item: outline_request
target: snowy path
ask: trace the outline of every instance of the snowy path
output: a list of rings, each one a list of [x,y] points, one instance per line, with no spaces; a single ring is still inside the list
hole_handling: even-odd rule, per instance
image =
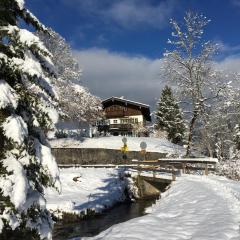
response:
[[[128,221],[114,226],[103,232],[99,235],[93,238],[84,238],[98,240],[102,239],[107,240],[116,239],[139,240],[184,240],[188,239],[195,240],[240,240],[240,231],[239,227],[240,221],[240,204],[239,200],[240,192],[239,182],[230,181],[220,177],[184,176],[174,183],[170,190],[166,192],[162,199],[154,206],[150,209],[151,213],[145,216]]]

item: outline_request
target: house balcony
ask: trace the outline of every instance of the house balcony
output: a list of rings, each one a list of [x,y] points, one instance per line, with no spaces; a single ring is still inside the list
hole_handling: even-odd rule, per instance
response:
[[[131,124],[110,124],[109,127],[110,132],[112,130],[127,131],[131,131],[133,129],[133,125]]]
[[[133,128],[133,124],[109,124],[107,125],[100,125],[98,126],[98,130],[100,131],[115,132],[113,131],[122,132],[132,132]]]

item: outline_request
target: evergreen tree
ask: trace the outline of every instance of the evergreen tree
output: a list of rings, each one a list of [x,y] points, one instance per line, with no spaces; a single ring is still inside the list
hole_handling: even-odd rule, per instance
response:
[[[172,93],[172,91],[170,87],[166,86],[163,90],[160,98],[157,104],[157,109],[155,115],[156,119],[156,123],[155,128],[159,130],[166,131],[168,135],[168,139],[172,142],[177,144],[181,144],[182,143],[185,129],[185,127],[180,109]]]
[[[24,0],[1,0],[0,3],[0,239],[51,239],[52,221],[50,215],[45,206],[44,191],[44,187],[52,186],[59,187],[59,175],[57,165],[54,158],[52,157],[50,148],[45,135],[54,128],[54,124],[57,120],[57,113],[55,109],[56,103],[56,97],[50,81],[50,76],[55,75],[53,65],[50,59],[51,55],[39,39],[33,33],[26,29],[21,29],[18,22],[29,24],[35,29],[39,31],[47,31],[47,29],[39,22],[35,16],[24,7]]]

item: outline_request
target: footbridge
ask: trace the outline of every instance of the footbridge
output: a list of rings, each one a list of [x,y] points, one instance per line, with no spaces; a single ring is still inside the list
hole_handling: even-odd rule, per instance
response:
[[[165,158],[164,159],[141,161],[137,161],[137,166],[132,167],[132,176],[135,180],[139,189],[139,198],[150,197],[154,197],[165,191],[168,186],[173,182],[171,181],[176,181],[177,177],[183,174],[187,174],[196,173],[208,176],[209,172],[214,172],[216,169],[216,164],[218,160],[214,158],[183,158],[181,159],[177,158],[173,158],[169,159]]]

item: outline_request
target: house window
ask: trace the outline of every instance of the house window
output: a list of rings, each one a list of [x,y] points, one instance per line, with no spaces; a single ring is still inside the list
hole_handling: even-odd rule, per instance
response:
[[[138,118],[135,118],[135,123],[138,123]]]
[[[113,120],[113,123],[116,124],[117,122],[117,120]]]

